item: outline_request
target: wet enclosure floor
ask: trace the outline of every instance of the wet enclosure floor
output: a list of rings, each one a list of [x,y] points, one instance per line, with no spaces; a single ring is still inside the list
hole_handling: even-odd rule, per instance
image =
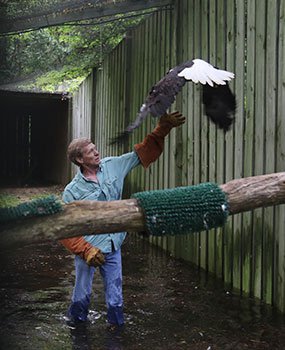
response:
[[[227,291],[222,284],[210,278],[206,278],[191,265],[185,262],[176,260],[139,238],[129,235],[122,248],[123,262],[125,311],[126,323],[125,328],[119,331],[109,330],[106,323],[106,310],[104,302],[103,287],[98,270],[95,275],[92,302],[88,323],[76,328],[70,328],[65,323],[64,316],[69,304],[74,279],[73,258],[59,243],[55,243],[23,247],[1,257],[0,322],[0,349],[61,349],[205,349],[285,349],[285,318],[267,306],[261,305],[256,301],[238,297]]]

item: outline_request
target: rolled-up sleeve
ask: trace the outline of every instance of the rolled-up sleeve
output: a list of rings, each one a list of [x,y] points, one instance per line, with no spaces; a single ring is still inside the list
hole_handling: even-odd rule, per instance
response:
[[[140,164],[140,160],[136,152],[130,152],[120,156],[112,158],[112,163],[114,170],[115,173],[120,174],[123,178],[134,168]]]

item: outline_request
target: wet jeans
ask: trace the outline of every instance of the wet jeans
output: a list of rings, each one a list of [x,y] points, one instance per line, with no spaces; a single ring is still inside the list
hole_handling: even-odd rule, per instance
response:
[[[122,276],[121,253],[121,249],[105,254],[105,264],[99,267],[100,273],[104,281],[105,299],[107,307],[107,319],[110,324],[119,325],[124,325],[123,307],[122,286]],[[93,267],[89,267],[79,256],[75,256],[75,267],[76,277],[71,304],[68,311],[68,316],[75,321],[86,321],[87,319],[89,305],[92,292],[92,283],[94,275],[96,269]]]

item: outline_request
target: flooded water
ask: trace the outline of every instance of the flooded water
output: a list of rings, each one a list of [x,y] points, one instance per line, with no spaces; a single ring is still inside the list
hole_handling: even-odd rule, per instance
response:
[[[98,271],[94,281],[94,293],[88,323],[75,329],[68,327],[63,319],[70,300],[74,277],[72,256],[57,243],[24,247],[1,257],[0,322],[0,349],[60,349],[178,349],[285,349],[285,318],[267,306],[261,305],[254,300],[242,299],[228,292],[220,283],[199,274],[197,270],[189,264],[170,258],[167,254],[129,236],[123,248],[123,265],[126,326],[118,332],[107,329],[106,316],[102,283]]]

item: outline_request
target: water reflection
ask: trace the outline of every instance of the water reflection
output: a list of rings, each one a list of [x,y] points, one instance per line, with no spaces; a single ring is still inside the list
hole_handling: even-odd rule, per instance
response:
[[[77,327],[67,327],[64,317],[69,302],[73,284],[73,260],[59,244],[24,247],[6,256],[1,263],[0,316],[0,349],[45,349],[49,350],[84,349],[190,349],[284,349],[285,339],[284,316],[278,315],[270,307],[258,304],[256,300],[242,299],[226,290],[219,282],[206,278],[190,265],[170,258],[161,251],[152,248],[148,244],[131,239],[123,247],[123,264],[125,311],[126,326],[122,329],[108,329],[106,322],[106,309],[104,300],[103,287],[99,274],[94,278],[94,292],[88,322]]]
[[[71,328],[70,326],[70,335],[72,343],[72,349],[77,350],[87,350],[91,348],[91,344],[89,334],[88,336],[87,325],[85,324],[81,324],[81,325],[75,328]]]

